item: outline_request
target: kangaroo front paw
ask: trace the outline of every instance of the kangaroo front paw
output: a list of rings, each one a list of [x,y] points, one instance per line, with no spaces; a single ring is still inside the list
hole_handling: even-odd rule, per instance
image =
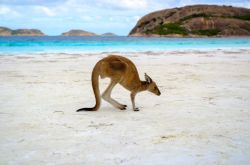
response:
[[[119,106],[119,109],[122,110],[126,110],[127,105],[123,105]]]
[[[137,107],[133,109],[135,110],[133,111],[139,111],[139,108]]]

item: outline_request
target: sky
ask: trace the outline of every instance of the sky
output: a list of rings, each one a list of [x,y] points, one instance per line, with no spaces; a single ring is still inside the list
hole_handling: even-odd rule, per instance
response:
[[[4,26],[12,29],[25,28],[34,28],[39,29],[47,35],[58,35],[71,29],[80,29],[100,34],[110,32],[120,35],[127,35],[141,17],[151,12],[163,9],[186,6],[186,5],[201,4],[233,5],[233,6],[250,8],[250,0],[0,0],[0,26]]]

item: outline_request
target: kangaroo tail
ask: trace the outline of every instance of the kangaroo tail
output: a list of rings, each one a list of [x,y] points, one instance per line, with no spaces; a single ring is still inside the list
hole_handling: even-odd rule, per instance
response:
[[[77,110],[77,112],[82,111],[96,111],[100,108],[101,100],[99,86],[99,63],[97,63],[94,68],[92,72],[92,86],[95,97],[96,103],[94,107],[90,108],[82,108]]]

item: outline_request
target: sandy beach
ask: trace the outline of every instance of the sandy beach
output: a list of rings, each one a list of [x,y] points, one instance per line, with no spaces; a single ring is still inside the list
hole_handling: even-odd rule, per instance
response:
[[[45,164],[49,165],[60,164],[160,164],[201,165],[214,164],[218,165],[227,164],[233,165],[238,164],[244,165],[249,164],[250,156],[250,50],[245,49],[237,50],[183,51],[131,53],[121,54],[132,60],[136,65],[141,77],[146,73],[157,83],[161,91],[162,96],[156,96],[148,92],[140,93],[136,98],[136,104],[140,108],[140,112],[134,112],[131,107],[129,92],[120,86],[116,86],[112,94],[113,98],[128,106],[127,110],[123,111],[116,109],[103,100],[100,110],[96,112],[75,112],[78,108],[94,106],[94,97],[91,86],[91,72],[94,65],[98,60],[108,55],[110,53],[88,54],[50,54],[9,56],[5,55],[0,56],[0,164],[9,164],[13,165],[26,164]],[[102,79],[99,87],[103,91],[109,83],[109,79]]]

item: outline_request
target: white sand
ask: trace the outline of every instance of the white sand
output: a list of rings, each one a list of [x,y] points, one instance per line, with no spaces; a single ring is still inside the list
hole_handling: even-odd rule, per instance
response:
[[[113,97],[120,102],[128,105],[128,109],[124,111],[115,109],[103,100],[100,111],[94,112],[75,112],[76,109],[94,105],[94,97],[92,92],[90,78],[92,69],[95,63],[107,54],[84,54],[80,55],[52,54],[35,56],[29,55],[17,56],[0,56],[0,164],[33,164],[128,164],[179,164],[183,165],[206,164],[249,164],[250,158],[250,50],[227,51],[220,50],[207,52],[200,51],[157,53],[152,52],[134,53],[127,56],[136,64],[142,79],[144,71],[157,82],[162,93],[160,97],[144,91],[136,97],[136,104],[142,109],[138,112],[131,111],[130,93],[118,85],[113,92]],[[101,80],[101,91],[103,91],[110,80]]]

